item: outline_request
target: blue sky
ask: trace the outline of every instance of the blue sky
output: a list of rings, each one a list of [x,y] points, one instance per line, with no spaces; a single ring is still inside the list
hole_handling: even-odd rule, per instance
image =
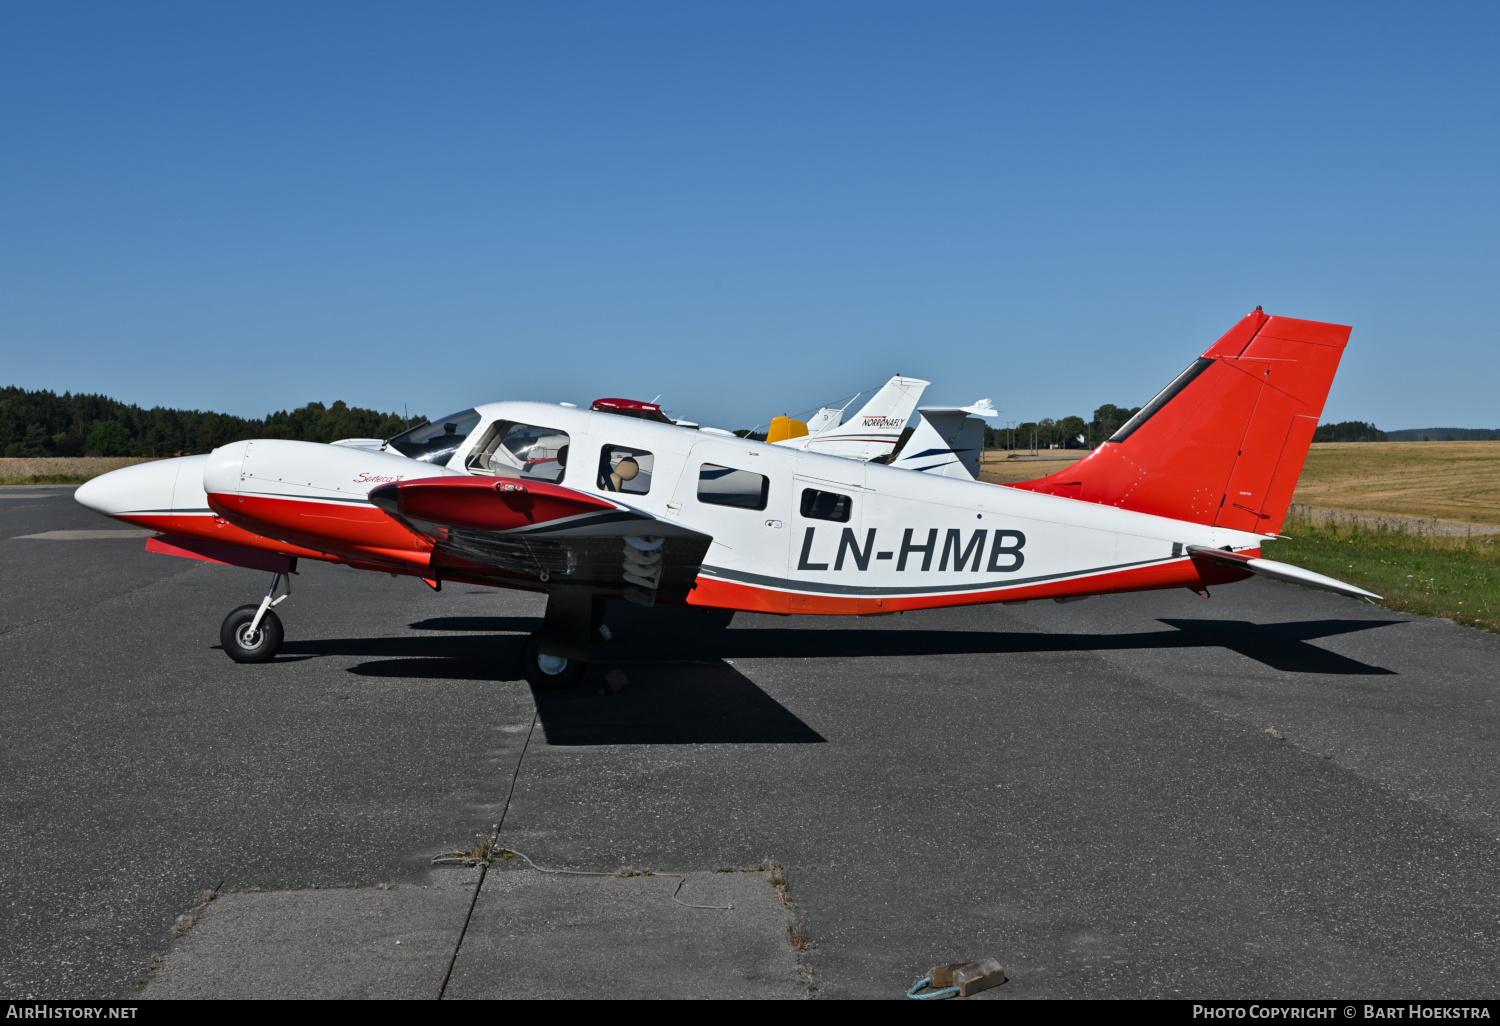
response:
[[[1499,9],[1493,5],[1005,5],[996,3],[132,4],[63,3],[0,5],[0,384],[105,392],[128,401],[257,414],[320,400],[436,414],[484,400],[657,396],[678,415],[735,428],[806,409],[901,372],[931,379],[930,402],[991,399],[1016,421],[1143,402],[1251,307],[1356,327],[1324,418],[1373,420],[1383,427],[1497,426]]]

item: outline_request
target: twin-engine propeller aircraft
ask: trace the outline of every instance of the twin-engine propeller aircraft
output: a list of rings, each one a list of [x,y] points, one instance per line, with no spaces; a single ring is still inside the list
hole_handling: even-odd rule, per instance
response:
[[[1352,596],[1379,597],[1339,581],[1260,557],[1260,545],[1281,528],[1350,328],[1268,315],[1256,308],[1087,458],[1056,475],[1009,487],[911,471],[664,424],[645,411],[514,402],[491,403],[424,426],[389,442],[399,453],[280,440],[241,441],[202,455],[147,463],[106,474],[78,488],[77,500],[102,514],[159,531],[148,550],[269,571],[273,576],[264,600],[232,610],[220,630],[224,650],[236,662],[265,662],[284,638],[275,593],[303,558],[416,577],[439,589],[444,580],[546,593],[546,619],[525,648],[525,674],[538,687],[566,686],[580,679],[609,599],[765,612],[873,615],[935,607],[1172,588],[1198,591],[1258,574]]]

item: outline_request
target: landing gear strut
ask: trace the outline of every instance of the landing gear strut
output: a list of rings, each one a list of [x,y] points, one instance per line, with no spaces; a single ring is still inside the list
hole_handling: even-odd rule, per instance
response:
[[[526,681],[540,689],[560,689],[575,686],[587,671],[591,644],[596,638],[608,641],[612,635],[604,625],[605,600],[583,586],[555,586],[550,590],[543,628],[529,637],[522,653],[522,668]]]
[[[278,573],[273,575],[266,595],[258,605],[248,604],[237,608],[228,615],[221,626],[220,638],[223,649],[232,660],[239,663],[260,663],[269,661],[277,654],[284,640],[284,631],[281,621],[272,607],[290,598],[290,576]],[[286,594],[273,599],[277,586],[284,583]]]

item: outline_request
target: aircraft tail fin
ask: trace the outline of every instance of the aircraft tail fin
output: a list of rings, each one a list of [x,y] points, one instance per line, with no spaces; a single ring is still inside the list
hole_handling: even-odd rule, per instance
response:
[[[853,433],[860,433],[876,427],[895,427],[898,431],[906,426],[916,408],[921,396],[930,382],[919,379],[904,377],[898,374],[881,387],[869,401],[841,427]]]
[[[999,415],[989,400],[983,399],[968,407],[921,407],[922,420],[890,465],[939,476],[978,480],[984,437],[984,418]]]
[[[867,461],[888,456],[893,452],[904,430],[910,422],[922,394],[930,382],[896,375],[883,385],[862,409],[840,424],[832,424],[797,444],[807,451]]]
[[[1282,527],[1351,327],[1268,315],[1258,309],[1244,318],[1090,455],[1062,472],[1011,487],[1064,496],[1177,519],[1270,535]]]

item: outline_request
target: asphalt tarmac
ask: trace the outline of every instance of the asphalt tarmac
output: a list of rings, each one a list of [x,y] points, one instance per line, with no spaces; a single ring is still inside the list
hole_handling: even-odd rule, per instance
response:
[[[146,553],[140,535],[28,535],[116,530],[58,488],[0,489],[0,760],[0,865],[0,994],[7,998],[117,997],[135,989],[199,894],[416,883],[430,878],[429,858],[503,821],[502,842],[548,865],[690,873],[778,860],[810,942],[801,960],[819,997],[897,997],[932,964],[994,955],[1011,978],[987,997],[1496,997],[1500,992],[1500,876],[1493,859],[1500,825],[1500,637],[1262,580],[1222,588],[1207,602],[1186,591],[852,619],[619,609],[610,659],[630,680],[622,692],[600,695],[602,667],[571,692],[533,694],[514,665],[523,634],[539,624],[541,600],[457,585],[435,595],[419,582],[335,567],[305,566],[282,610],[289,640],[273,665],[236,666],[216,646],[223,615],[264,592],[266,575]]]

